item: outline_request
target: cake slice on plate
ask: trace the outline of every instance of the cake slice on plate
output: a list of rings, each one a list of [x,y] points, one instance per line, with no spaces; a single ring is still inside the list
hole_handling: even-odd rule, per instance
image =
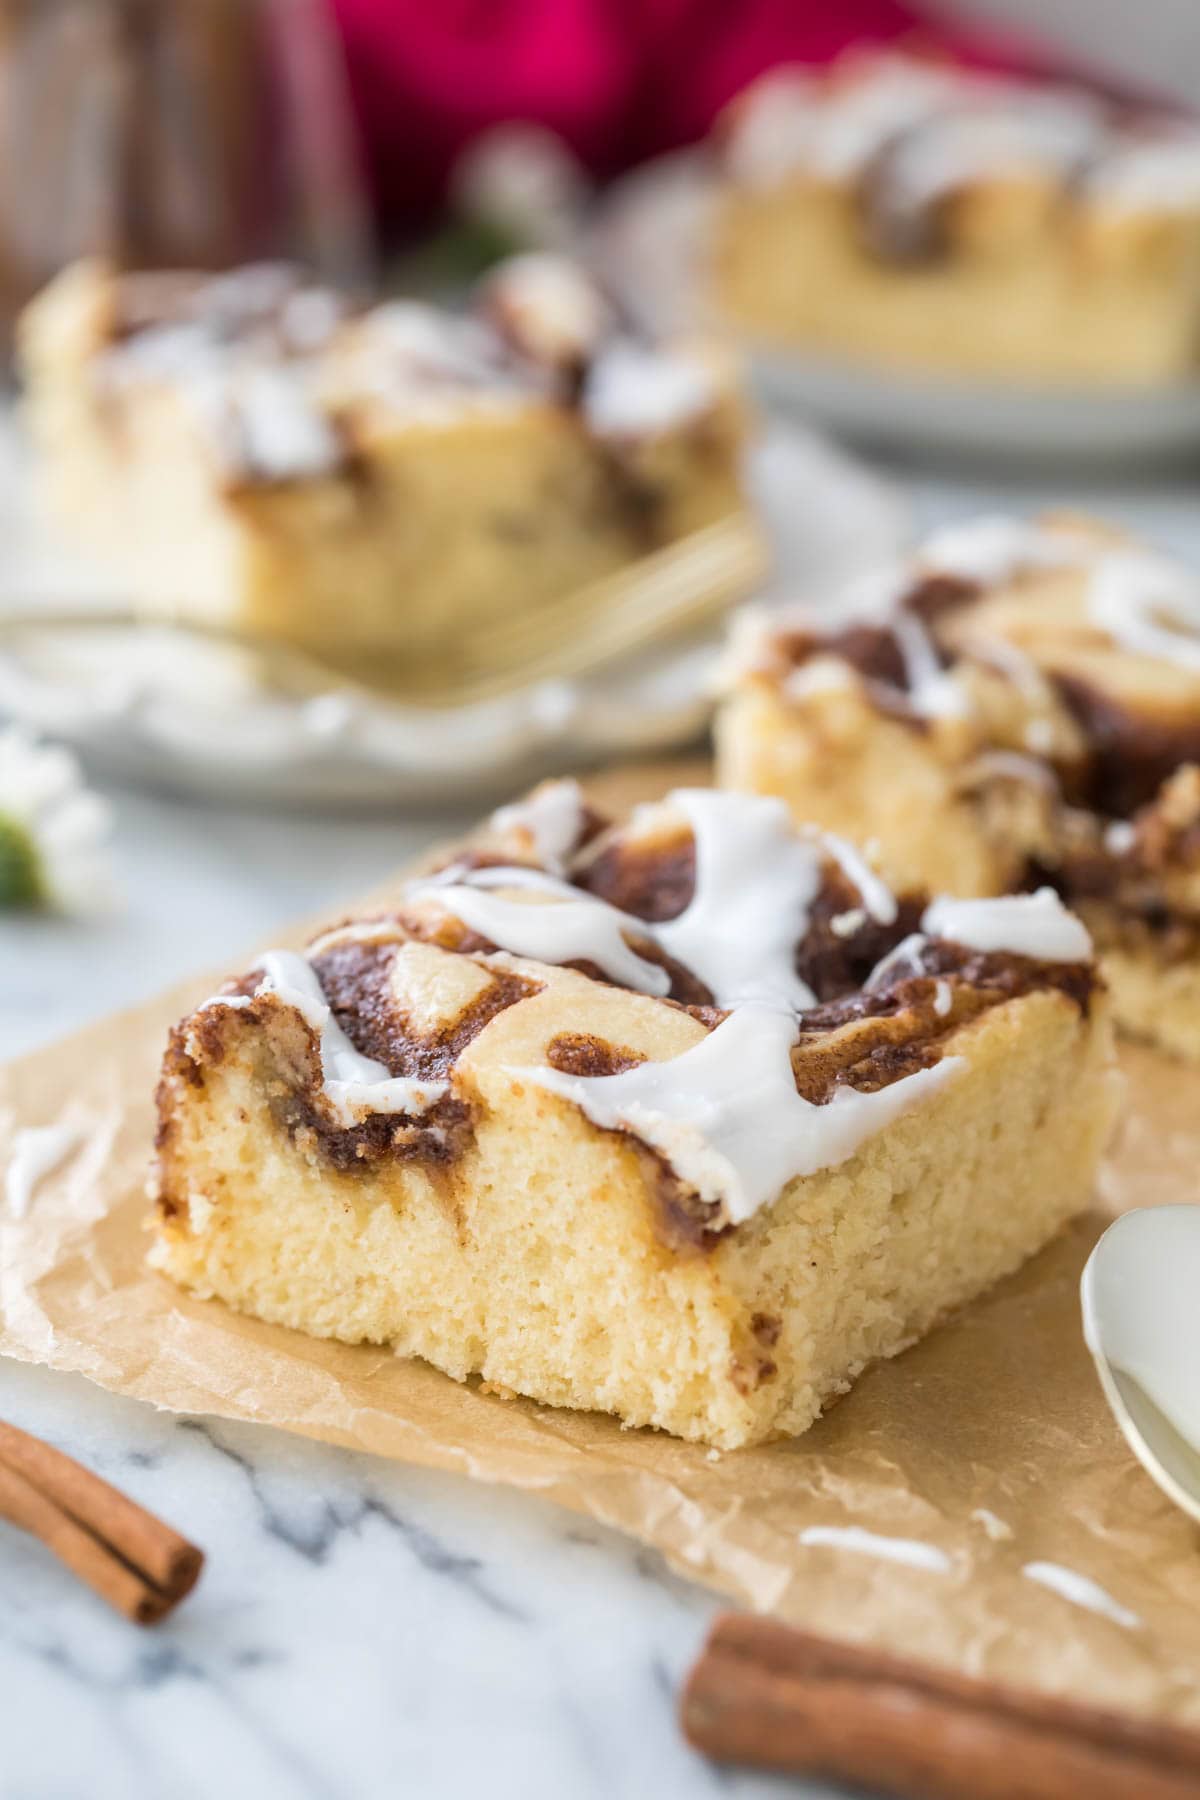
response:
[[[105,563],[113,584],[146,613],[288,642],[375,678],[420,659],[452,668],[475,636],[504,623],[539,617],[638,560],[726,520],[741,520],[744,563],[754,545],[739,486],[745,415],[731,362],[709,344],[649,341],[624,323],[583,270],[560,258],[529,255],[498,268],[462,314],[407,300],[357,307],[286,266],[253,266],[226,274],[122,274],[95,262],[66,270],[26,312],[20,334],[29,421],[43,490],[59,524]]]
[[[1190,570],[1093,522],[1056,516],[1035,522],[985,517],[934,534],[908,566],[867,580],[835,614],[808,608],[742,622],[718,730],[718,769],[723,785],[782,796],[795,814],[872,846],[883,872],[899,884],[980,896],[1050,883],[1085,920],[1104,959],[1119,1024],[1175,1053],[1200,1060],[1200,583]]]
[[[712,299],[729,322],[764,347],[889,367],[900,373],[937,372],[975,379],[1113,387],[1174,382],[1194,373],[1200,341],[1200,136],[1193,123],[1150,108],[1116,107],[1081,88],[1050,87],[897,54],[859,50],[825,70],[779,69],[765,75],[732,104],[717,129],[718,202],[711,258]]]
[[[328,930],[302,954],[271,952],[174,1030],[161,1079],[155,1265],[196,1293],[312,1334],[382,1344],[546,1404],[595,1409],[725,1448],[804,1430],[874,1357],[890,1356],[1041,1247],[1084,1204],[1113,1109],[1107,1005],[1084,928],[1050,893],[978,903],[898,901],[848,844],[794,828],[781,801],[685,790],[609,828],[568,782],[504,812],[456,863],[410,886],[393,911]]]

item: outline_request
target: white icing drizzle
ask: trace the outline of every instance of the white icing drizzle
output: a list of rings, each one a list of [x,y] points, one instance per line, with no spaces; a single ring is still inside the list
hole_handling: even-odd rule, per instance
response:
[[[923,120],[889,151],[886,169],[888,191],[900,205],[914,210],[925,207],[958,187],[982,178],[1039,168],[1063,176],[1074,172],[1101,141],[1097,109],[1082,97],[1022,91],[1018,102],[965,106]]]
[[[492,816],[491,825],[498,833],[523,832],[528,834],[534,853],[545,868],[560,874],[578,842],[584,822],[584,797],[578,782],[572,779],[563,779],[543,784],[525,801],[498,809]]]
[[[914,975],[921,973],[921,954],[928,939],[923,933],[911,933],[903,939],[876,964],[863,984],[866,991],[875,989],[898,969],[908,967]]]
[[[795,971],[795,950],[808,928],[810,908],[820,889],[824,856],[836,856],[877,918],[895,918],[895,903],[887,887],[849,846],[821,834],[797,833],[785,803],[775,798],[706,790],[675,790],[668,804],[686,818],[695,843],[695,882],[691,901],[679,917],[655,924],[631,916],[549,874],[530,869],[496,867],[460,872],[451,886],[432,881],[417,888],[504,950],[548,963],[591,960],[615,980],[641,991],[663,996],[670,989],[667,973],[629,948],[627,935],[653,942],[702,981],[722,1008],[758,1003],[800,1010],[815,1003],[815,996]],[[527,888],[557,897],[562,905],[532,906],[471,890],[506,887]]]
[[[1119,210],[1186,211],[1200,208],[1200,134],[1186,126],[1155,124],[1152,130],[1128,131],[1117,127],[1101,102],[1078,90],[1040,88],[1009,79],[937,68],[903,56],[881,55],[846,78],[825,81],[800,71],[781,71],[759,82],[737,107],[725,159],[733,179],[752,187],[770,187],[799,170],[832,182],[853,182],[885,149],[888,153],[887,176],[905,205],[919,207],[980,176],[1032,167],[1080,182],[1085,199]]]
[[[1191,131],[1171,135],[1124,139],[1089,171],[1085,189],[1087,196],[1114,210],[1186,212],[1200,209],[1200,136]]]
[[[1137,832],[1133,824],[1125,820],[1115,820],[1106,825],[1103,835],[1104,848],[1112,856],[1122,856],[1128,854],[1134,847],[1137,841]]]
[[[1097,559],[1088,587],[1087,608],[1090,621],[1126,650],[1200,673],[1200,582],[1164,558],[1136,549],[1113,549]]]
[[[935,983],[933,1006],[936,1014],[943,1017],[950,1012],[952,1005],[952,990],[949,982],[943,978],[938,978]]]
[[[734,180],[751,187],[772,187],[800,170],[829,182],[848,183],[858,179],[882,152],[887,156],[884,175],[902,205],[917,208],[972,180],[1033,167],[1064,181],[1095,160],[1089,183],[1102,191],[1133,196],[1172,195],[1183,205],[1195,193],[1197,176],[1185,152],[1184,136],[1158,157],[1159,144],[1116,137],[1101,102],[1078,90],[1040,88],[1009,79],[936,67],[901,55],[878,55],[869,63],[829,81],[798,71],[782,71],[759,82],[736,109],[725,161]]]
[[[268,992],[299,1013],[318,1038],[325,1097],[338,1124],[349,1129],[372,1113],[421,1115],[446,1094],[449,1083],[392,1076],[383,1064],[357,1051],[333,1015],[314,969],[305,956],[287,950],[272,950],[258,960],[263,974],[255,995]],[[246,996],[216,996],[205,1004],[208,1008],[245,1006],[251,1003]]]
[[[937,1546],[919,1540],[880,1535],[857,1526],[846,1527],[815,1525],[803,1529],[799,1534],[800,1545],[827,1547],[867,1555],[934,1573],[949,1573],[953,1566],[950,1557]]]
[[[942,669],[934,644],[924,624],[912,613],[900,607],[891,619],[890,626],[904,662],[908,700],[916,711],[928,717],[946,717],[963,716],[968,710],[968,699],[950,673]]]
[[[869,1138],[942,1086],[964,1065],[952,1057],[870,1093],[839,1087],[825,1105],[814,1105],[797,1093],[790,1052],[798,1034],[794,1015],[758,1004],[737,1008],[694,1047],[667,1062],[647,1062],[613,1076],[575,1077],[547,1068],[525,1068],[512,1073],[576,1104],[598,1127],[628,1130],[665,1157],[677,1175],[703,1200],[719,1206],[721,1220],[736,1225],[775,1200],[791,1180],[842,1164]]]
[[[500,347],[488,329],[477,319],[454,316],[428,304],[413,300],[392,300],[374,308],[364,321],[365,343],[378,362],[378,390],[389,397],[437,386],[489,388],[501,381]]]
[[[831,88],[797,71],[781,72],[760,83],[739,107],[728,149],[728,165],[735,178],[751,186],[770,186],[801,168],[834,182],[854,178],[892,138],[930,116],[953,97],[957,84],[948,73],[905,58],[881,58],[869,72]]]
[[[997,749],[982,752],[964,767],[958,780],[960,786],[970,786],[993,779],[1008,779],[1054,791],[1058,790],[1059,783],[1053,770],[1044,762],[1033,756],[1014,751]]]
[[[872,868],[860,851],[844,839],[829,833],[822,833],[821,841],[828,851],[860,893],[866,913],[878,923],[886,925],[894,922],[898,913],[897,902],[890,889]],[[831,921],[837,935],[836,924]]]
[[[553,365],[580,362],[589,357],[611,326],[611,309],[596,285],[576,262],[551,252],[529,252],[506,260],[486,284],[486,302],[516,346],[538,361]]]
[[[333,948],[351,943],[381,944],[406,941],[408,935],[403,925],[396,919],[380,918],[376,919],[350,921],[325,931],[309,943],[306,954],[310,960]]]
[[[872,624],[891,631],[904,666],[904,687],[899,690],[907,704],[915,711],[929,717],[961,717],[969,711],[969,698],[949,671],[943,669],[933,640],[921,619],[901,604],[912,582],[909,569],[889,564],[860,575],[843,592],[840,611],[845,620]],[[814,678],[807,678],[807,666],[791,672],[784,683],[786,697],[797,699],[822,688],[843,685],[847,680],[847,668],[834,659],[815,658],[816,668],[843,669],[841,680],[823,671]],[[807,622],[819,634],[822,622],[798,612],[795,623],[802,626]]]
[[[1082,922],[1065,908],[1055,891],[1045,886],[1032,894],[963,900],[941,897],[930,903],[922,919],[923,932],[979,951],[1017,954],[1049,962],[1086,961],[1092,954],[1091,938]]]
[[[1047,1561],[1036,1561],[1025,1564],[1021,1571],[1023,1576],[1049,1589],[1071,1603],[1108,1618],[1125,1629],[1136,1630],[1142,1627],[1143,1622],[1139,1615],[1123,1605],[1098,1583],[1066,1567]]]
[[[1098,554],[1097,540],[1064,527],[1052,527],[1001,515],[986,515],[939,530],[926,540],[920,552],[919,563],[928,570],[992,588],[1010,581],[1024,570],[1044,570],[1086,564]]]
[[[809,909],[822,884],[821,840],[798,835],[785,802],[769,797],[693,789],[672,792],[670,805],[685,815],[695,842],[695,886],[690,904],[678,918],[657,925],[654,933],[667,953],[698,975],[721,1007],[733,1007],[755,1002],[800,1009],[815,1003],[812,991],[795,972],[795,950],[808,929]]]
[[[344,457],[338,433],[309,390],[302,364],[294,363],[264,364],[199,372],[182,384],[183,395],[226,468],[234,472],[280,481],[313,478],[337,469]]]
[[[1090,623],[1129,651],[1200,672],[1200,581],[1167,558],[1139,548],[1105,542],[1064,526],[1038,525],[1000,516],[988,516],[936,533],[925,545],[919,558],[922,567],[993,588],[1013,580],[1022,572],[1074,567],[1087,570],[1086,610]],[[1045,680],[1015,646],[988,644],[986,653],[1012,669],[1014,677],[1033,699],[1045,695]]]
[[[813,695],[846,691],[856,687],[856,676],[847,664],[832,656],[817,656],[787,673],[782,684],[782,692],[787,701],[800,702]]]
[[[864,907],[855,907],[831,917],[829,923],[830,929],[835,937],[845,939],[856,935],[867,921],[869,915]]]
[[[985,640],[975,640],[968,647],[968,653],[1002,673],[1031,704],[1044,706],[1054,698],[1045,676],[1034,660],[1007,639],[996,637]]]
[[[614,339],[599,352],[587,372],[582,399],[584,416],[591,430],[601,437],[638,438],[669,431],[701,415],[714,403],[713,376],[703,362],[680,353],[649,348],[627,339]]]
[[[83,1134],[79,1125],[60,1124],[45,1127],[20,1129],[14,1137],[5,1175],[5,1195],[6,1209],[11,1219],[20,1220],[26,1216],[39,1183],[56,1170],[79,1145]]]
[[[661,997],[670,992],[670,975],[658,964],[641,957],[627,942],[627,932],[651,940],[655,932],[643,922],[567,884],[551,884],[552,878],[536,879],[537,871],[487,869],[472,872],[470,881],[446,887],[431,886],[427,891],[446,911],[508,953],[555,965],[578,961],[591,961],[613,981],[637,991]],[[533,905],[478,890],[490,886],[526,887],[563,895],[549,905]]]

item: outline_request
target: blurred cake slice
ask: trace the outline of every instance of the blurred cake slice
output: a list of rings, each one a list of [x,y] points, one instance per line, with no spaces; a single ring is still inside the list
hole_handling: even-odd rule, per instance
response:
[[[51,510],[76,539],[105,558],[113,583],[144,610],[286,641],[374,676],[391,664],[446,658],[491,626],[538,613],[650,552],[742,511],[738,464],[745,418],[730,364],[707,345],[650,343],[631,333],[582,270],[555,257],[530,255],[500,267],[461,316],[408,300],[358,310],[284,266],[251,267],[223,276],[118,273],[96,262],[70,268],[27,310],[20,333],[27,413]]]
[[[767,345],[876,365],[1036,383],[1149,384],[1192,377],[1200,357],[1200,129],[1169,115],[1112,106],[1082,90],[1031,84],[898,55],[856,52],[825,71],[786,69],[766,75],[733,104],[717,131],[720,192],[711,274],[716,305],[739,330]]]
[[[451,1375],[556,1406],[595,1409],[725,1448],[803,1431],[873,1358],[890,1356],[1041,1247],[1086,1202],[1113,1105],[1107,1005],[1083,926],[1050,894],[981,903],[897,901],[851,846],[794,829],[779,801],[685,790],[609,829],[569,786],[543,790],[381,917],[348,921],[297,954],[272,953],[175,1028],[161,1082],[155,1266],[194,1292],[298,1330],[422,1356]]]
[[[719,778],[724,785],[783,797],[796,815],[870,845],[887,876],[902,885],[983,896],[1050,883],[1086,921],[1104,959],[1119,1023],[1179,1054],[1200,1059],[1200,582],[1185,568],[1092,522],[1059,517],[1033,523],[985,517],[933,535],[907,569],[883,571],[846,598],[836,618],[807,609],[743,624],[717,734]]]

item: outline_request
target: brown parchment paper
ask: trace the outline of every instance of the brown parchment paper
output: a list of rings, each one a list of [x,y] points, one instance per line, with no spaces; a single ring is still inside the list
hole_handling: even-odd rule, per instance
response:
[[[652,1432],[625,1432],[612,1420],[506,1401],[379,1350],[311,1340],[188,1298],[144,1268],[146,1187],[156,1072],[168,1024],[214,988],[211,973],[0,1071],[0,1169],[18,1127],[70,1121],[83,1133],[79,1151],[41,1186],[24,1221],[0,1217],[0,1352],[82,1374],[108,1388],[173,1410],[236,1417],[542,1494],[655,1545],[676,1568],[748,1605],[822,1631],[944,1661],[972,1673],[1039,1685],[1112,1705],[1200,1722],[1200,1532],[1161,1495],[1131,1456],[1108,1413],[1080,1336],[1077,1291],[1080,1268],[1109,1214],[1135,1204],[1200,1198],[1200,1077],[1143,1051],[1125,1051],[1130,1116],[1104,1174],[1096,1209],[1020,1273],[896,1360],[873,1369],[802,1439],[720,1457]],[[799,1542],[804,1526],[847,1524],[940,1547],[951,1565],[943,1573]],[[1028,1561],[1051,1561],[1094,1580],[1142,1622],[1130,1628],[1069,1602],[1021,1574]],[[603,804],[644,798],[670,784],[661,769],[606,778]]]

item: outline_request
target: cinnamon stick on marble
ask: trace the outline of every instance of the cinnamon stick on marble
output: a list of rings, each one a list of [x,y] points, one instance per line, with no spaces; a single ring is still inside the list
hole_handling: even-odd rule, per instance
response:
[[[1134,1800],[1195,1800],[1200,1793],[1200,1733],[987,1683],[882,1653],[810,1636],[768,1620],[730,1614],[718,1618],[681,1697],[683,1731],[696,1748],[718,1760],[854,1783],[903,1800]]]
[[[37,1537],[94,1591],[133,1622],[147,1626],[162,1618],[195,1586],[203,1565],[203,1553],[163,1522],[61,1452],[13,1426],[0,1422],[0,1517]]]

